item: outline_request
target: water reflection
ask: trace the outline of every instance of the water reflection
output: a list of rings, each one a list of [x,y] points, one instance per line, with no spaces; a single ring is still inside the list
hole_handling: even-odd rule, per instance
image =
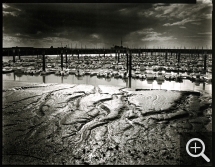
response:
[[[199,82],[193,82],[189,80],[182,80],[181,82],[169,81],[163,80],[165,81],[147,80],[143,80],[130,78],[126,79],[110,78],[97,78],[97,76],[88,76],[90,75],[82,76],[69,75],[67,76],[57,76],[53,74],[52,74],[45,76],[39,76],[41,75],[36,76],[19,74],[10,73],[10,75],[5,74],[1,75],[3,76],[3,80],[7,80],[24,82],[45,83],[60,83],[81,84],[88,84],[96,86],[101,85],[106,85],[119,86],[132,88],[137,89],[155,89],[176,90],[190,90],[205,91],[209,93],[212,93],[212,84],[205,83]]]
[[[126,78],[128,79],[124,79],[122,80],[126,83],[126,87],[127,87],[131,88],[131,84],[132,78]]]
[[[6,73],[7,76],[11,76],[11,73]]]
[[[42,78],[43,76],[43,83],[46,83],[45,77],[46,78],[43,74]]]

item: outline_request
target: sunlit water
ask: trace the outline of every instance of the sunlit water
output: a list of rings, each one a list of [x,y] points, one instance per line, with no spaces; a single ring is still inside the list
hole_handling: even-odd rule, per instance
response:
[[[18,76],[13,73],[8,73],[6,74],[2,74],[2,77],[3,81],[14,81],[21,82],[42,83],[60,83],[81,84],[88,84],[96,86],[101,85],[111,85],[116,86],[129,87],[128,80],[128,79],[124,80],[120,78],[97,78],[97,76],[92,76],[86,75],[82,77],[78,77],[74,75],[64,76],[57,76],[54,74],[43,76],[37,75],[39,76],[26,75],[24,74],[20,76]],[[185,91],[189,90],[196,91],[204,91],[208,93],[212,94],[212,84],[204,83],[198,83],[185,79],[181,82],[169,81],[164,81],[160,83],[159,84],[156,80],[152,81],[143,80],[137,79],[131,79],[131,88],[138,89],[159,89],[174,90]],[[12,59],[12,57],[3,57],[3,61],[13,60]]]
[[[64,76],[57,76],[54,74],[43,76],[37,75],[39,76],[25,75],[18,76],[13,73],[9,73],[7,74],[3,74],[3,80],[6,81],[30,82],[33,83],[60,83],[81,84],[88,84],[96,86],[101,85],[110,85],[117,86],[128,87],[128,79],[124,80],[120,78],[107,78],[109,79],[103,78],[97,78],[97,76],[92,76],[92,77],[88,75],[82,77],[78,77],[74,75]],[[204,91],[210,93],[212,92],[212,84],[204,83],[199,83],[191,82],[190,80],[184,79],[181,83],[173,81],[164,81],[160,83],[159,84],[156,80],[152,81],[136,79],[131,79],[131,88],[138,89],[157,89],[176,90],[183,91],[183,90]]]

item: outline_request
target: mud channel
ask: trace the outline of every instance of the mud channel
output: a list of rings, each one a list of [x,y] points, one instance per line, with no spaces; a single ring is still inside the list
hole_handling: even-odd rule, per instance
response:
[[[2,89],[3,99],[2,114],[3,118],[2,137],[3,146],[2,151],[2,164],[30,164],[34,165],[43,164],[72,165],[77,164],[102,164],[109,165],[114,164],[158,165],[174,165],[179,164],[179,134],[182,132],[204,132],[211,131],[212,127],[212,96],[203,92],[199,92],[156,90],[143,90],[137,91],[127,88],[101,85],[97,87],[89,85],[53,84],[34,84],[30,85],[10,88],[6,88]]]

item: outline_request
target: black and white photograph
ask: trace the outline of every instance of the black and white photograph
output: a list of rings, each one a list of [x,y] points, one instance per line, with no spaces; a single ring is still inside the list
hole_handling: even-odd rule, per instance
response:
[[[213,4],[212,0],[176,0],[172,2],[168,0],[153,1],[115,2],[81,2],[69,0],[65,2],[15,2],[6,1],[2,3],[2,165],[189,165],[212,166],[213,162],[212,153],[212,53],[212,32]]]

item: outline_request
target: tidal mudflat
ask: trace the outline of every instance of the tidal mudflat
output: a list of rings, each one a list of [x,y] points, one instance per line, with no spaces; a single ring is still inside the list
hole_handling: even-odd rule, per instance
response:
[[[98,85],[100,86],[65,84],[21,84],[17,86],[13,85],[9,87],[5,85],[2,90],[3,98],[2,114],[3,118],[2,129],[2,140],[3,144],[2,153],[2,164],[63,164],[67,165],[80,164],[116,164],[165,165],[174,165],[179,164],[179,134],[182,132],[203,132],[212,131],[212,98],[210,94],[198,92],[159,90],[142,90],[136,91],[133,89],[121,87]]]

